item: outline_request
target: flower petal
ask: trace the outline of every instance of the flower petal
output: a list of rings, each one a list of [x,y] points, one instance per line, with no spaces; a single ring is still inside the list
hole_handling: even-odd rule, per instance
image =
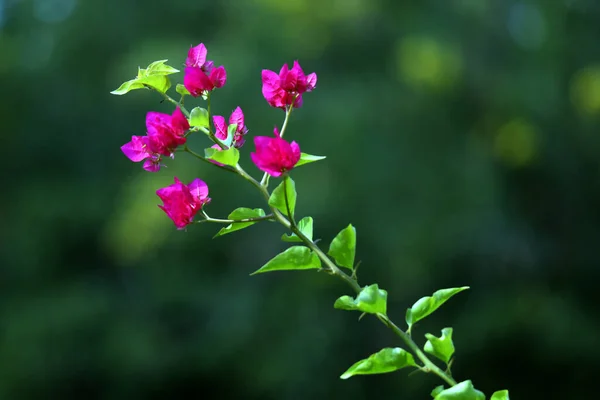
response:
[[[151,156],[148,152],[148,150],[143,137],[139,136],[132,136],[132,140],[121,147],[122,152],[133,162],[139,162]]]
[[[225,85],[227,77],[225,68],[222,66],[220,66],[210,71],[210,76],[209,78],[215,88],[220,88]]]
[[[188,52],[188,56],[185,63],[186,67],[197,67],[199,68],[203,66],[206,60],[207,50],[204,44],[201,43],[195,47],[190,48]]]

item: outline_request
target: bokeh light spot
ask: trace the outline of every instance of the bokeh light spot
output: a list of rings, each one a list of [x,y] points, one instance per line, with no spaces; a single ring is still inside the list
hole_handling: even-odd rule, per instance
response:
[[[413,36],[409,36],[397,42],[396,51],[396,55],[399,78],[409,84],[415,86],[424,86],[435,89],[441,89],[452,85],[459,79],[462,68],[462,61],[457,48],[446,43],[442,43],[430,37]]]
[[[537,49],[542,45],[546,37],[546,23],[539,9],[534,4],[518,3],[513,5],[510,9],[507,22],[507,28],[514,41],[520,46],[526,49]]]
[[[33,10],[35,18],[42,22],[53,23],[58,23],[64,21],[71,15],[75,8],[77,0],[35,0],[33,4]]]
[[[600,112],[600,66],[589,66],[577,72],[572,79],[570,87],[571,101],[579,112],[586,114],[596,114]]]
[[[521,167],[529,164],[534,159],[537,149],[537,131],[535,127],[527,121],[520,119],[513,119],[501,126],[498,130],[494,140],[494,152],[504,163],[514,167]]]

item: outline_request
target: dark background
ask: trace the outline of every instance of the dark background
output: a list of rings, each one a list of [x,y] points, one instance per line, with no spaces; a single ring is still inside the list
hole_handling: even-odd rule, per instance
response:
[[[199,225],[179,232],[157,206],[155,190],[171,183],[174,174],[186,182],[198,176],[210,185],[210,216],[223,218],[235,207],[263,207],[261,197],[245,181],[181,154],[155,175],[126,159],[118,148],[134,134],[143,136],[146,111],[173,111],[156,93],[140,90],[119,98],[108,93],[152,61],[166,58],[180,68],[190,46],[205,42],[211,59],[228,70],[228,83],[213,94],[213,113],[227,116],[237,104],[244,109],[250,140],[243,149],[241,164],[257,178],[261,175],[249,161],[253,135],[269,135],[283,120],[283,111],[270,108],[261,96],[260,72],[299,59],[306,73],[318,72],[318,86],[292,118],[286,137],[297,140],[305,152],[328,155],[328,159],[293,171],[299,193],[298,215],[312,215],[323,247],[349,222],[357,226],[361,284],[378,283],[389,291],[389,315],[401,324],[405,309],[420,297],[444,287],[471,285],[416,328],[415,339],[422,346],[425,334],[452,325],[457,349],[454,373],[458,380],[470,379],[487,394],[507,387],[514,399],[593,399],[600,355],[598,304],[600,217],[600,3],[593,0],[421,0],[261,0],[249,1],[0,0],[0,131],[2,191],[0,213],[0,399],[82,398],[97,399],[221,398],[226,399],[426,399],[430,390],[441,382],[431,375],[399,373],[339,380],[346,367],[381,348],[402,344],[373,317],[357,322],[358,314],[333,310],[334,299],[351,291],[341,282],[313,271],[248,275],[285,247],[280,226],[266,223],[211,241],[219,226]]]

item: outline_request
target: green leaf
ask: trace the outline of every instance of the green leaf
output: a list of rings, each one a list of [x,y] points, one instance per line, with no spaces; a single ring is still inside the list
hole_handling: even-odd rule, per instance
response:
[[[509,394],[508,390],[503,390],[499,391],[497,391],[491,395],[493,396],[489,399],[491,400],[509,400]]]
[[[277,209],[287,216],[288,214],[285,197],[285,186],[287,186],[287,194],[290,211],[293,217],[294,214],[297,194],[295,188],[295,183],[290,176],[286,176],[281,184],[278,185],[274,190],[269,199],[268,204],[272,207]]]
[[[452,338],[453,328],[445,328],[441,330],[442,334],[440,338],[428,333],[424,335],[428,339],[424,347],[424,351],[434,356],[448,364],[455,350]]]
[[[416,364],[412,355],[401,348],[385,348],[365,359],[359,361],[353,365],[339,377],[342,379],[347,379],[356,375],[379,374],[392,372],[407,367],[416,367]]]
[[[240,155],[238,149],[233,147],[225,150],[222,150],[214,148],[205,148],[205,157],[220,163],[230,166],[234,166],[238,163]]]
[[[409,327],[432,313],[453,296],[462,291],[469,289],[469,286],[464,286],[466,287],[442,289],[435,292],[431,297],[427,296],[420,299],[406,312],[406,321]]]
[[[163,75],[155,75],[153,76],[149,76],[142,78],[138,78],[137,81],[142,84],[150,87],[161,93],[166,93],[171,86],[171,83],[168,77]]]
[[[437,395],[438,394],[444,390],[444,385],[440,385],[436,387],[431,391],[430,395],[435,399],[435,398]]]
[[[127,93],[133,90],[146,88],[151,87],[159,92],[164,93],[169,89],[171,85],[169,78],[165,76],[156,75],[158,76],[151,76],[141,77],[125,82],[117,89],[111,92],[111,94],[122,95]]]
[[[386,314],[387,302],[387,292],[384,290],[379,288],[377,284],[373,284],[362,289],[355,299],[349,296],[343,296],[337,299],[333,308],[347,310],[356,310],[372,314]]]
[[[237,220],[250,218],[265,217],[265,211],[259,208],[253,209],[241,207],[236,209],[229,214],[228,219]],[[244,222],[242,223],[236,223],[230,224],[219,231],[214,237],[215,238],[235,231],[243,229],[252,225],[257,222]]]
[[[296,165],[294,166],[297,167],[306,164],[321,160],[326,158],[326,156],[321,156],[313,155],[305,153],[301,153],[301,155],[300,159]]]
[[[133,90],[145,88],[145,86],[136,79],[122,83],[117,89],[116,89],[110,92],[111,94],[118,95],[123,95]]]
[[[481,392],[475,389],[471,381],[467,380],[460,383],[448,389],[442,391],[436,395],[435,400],[485,400],[485,395]]]
[[[188,95],[190,95],[190,92],[187,90],[183,84],[177,84],[176,87],[176,92],[183,96]]]
[[[331,243],[328,254],[333,257],[338,265],[353,270],[354,264],[356,245],[356,230],[351,224],[337,234]]]
[[[298,223],[298,229],[306,236],[311,240],[313,236],[313,221],[312,217],[303,217]],[[302,240],[294,233],[290,234],[283,234],[281,239],[286,242],[302,242]]]
[[[293,246],[276,256],[264,265],[258,270],[251,274],[252,275],[260,273],[282,270],[296,270],[317,269],[321,269],[321,262],[317,255],[311,252],[309,248],[302,246]]]
[[[151,63],[145,70],[145,76],[153,76],[168,75],[180,72],[180,71],[164,63],[169,60],[160,60]]]
[[[209,115],[207,110],[200,107],[196,107],[191,110],[189,123],[191,127],[196,127],[209,128]]]

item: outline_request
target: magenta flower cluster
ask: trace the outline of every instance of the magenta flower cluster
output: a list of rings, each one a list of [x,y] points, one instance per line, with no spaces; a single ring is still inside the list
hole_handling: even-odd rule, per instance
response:
[[[146,171],[155,172],[160,170],[163,157],[174,158],[176,149],[180,146],[186,145],[186,138],[192,131],[188,120],[178,105],[171,115],[158,112],[148,112],[146,116],[146,136],[132,136],[131,141],[121,147],[122,152],[133,162],[143,162],[143,167]],[[312,91],[316,85],[317,77],[314,72],[306,76],[296,60],[290,70],[286,63],[278,74],[269,70],[262,70],[262,93],[269,105],[289,111],[293,108],[301,107],[303,93]],[[193,222],[196,215],[209,200],[207,183],[197,178],[187,185],[183,183],[175,176],[175,183],[156,192],[164,204],[159,206],[174,223],[177,228],[182,229]],[[289,142],[282,138],[276,127],[273,136],[254,136],[255,151],[250,154],[251,159],[257,168],[273,177],[279,177],[294,168],[301,156],[300,147],[295,141]],[[226,85],[227,73],[223,66],[215,67],[213,61],[207,59],[207,50],[203,43],[189,49],[185,63],[184,86],[192,97],[207,96],[213,91]],[[248,129],[245,124],[245,117],[241,108],[237,107],[226,122],[225,116],[212,115],[213,129],[212,135],[222,143],[213,143],[212,147],[220,151],[228,149],[223,143],[229,136],[229,126],[235,125],[235,130],[229,146],[239,149],[244,145]],[[208,160],[221,167],[227,167],[213,160]]]

